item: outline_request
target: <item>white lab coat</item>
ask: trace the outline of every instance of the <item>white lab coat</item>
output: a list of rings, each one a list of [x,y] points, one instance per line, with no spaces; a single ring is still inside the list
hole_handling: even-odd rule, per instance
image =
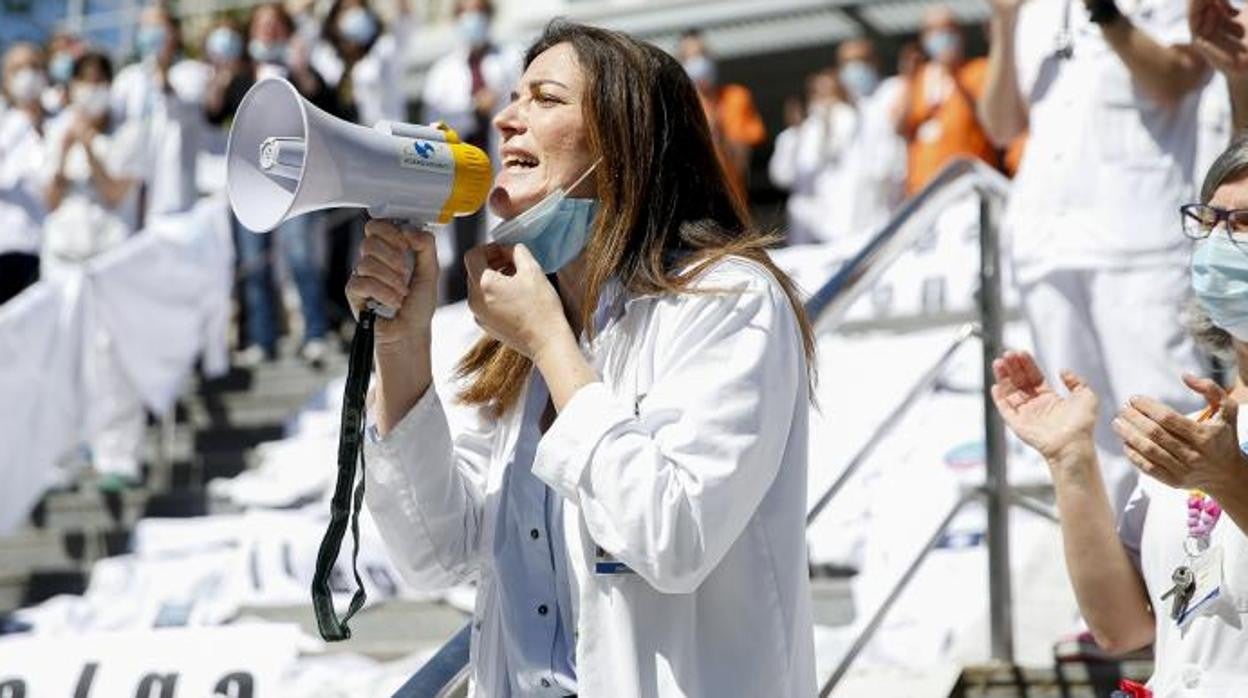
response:
[[[37,254],[41,245],[43,220],[46,214],[42,193],[42,164],[44,160],[44,139],[25,112],[12,108],[0,114],[0,254],[9,253]]]
[[[122,201],[114,206],[103,200],[94,183],[84,147],[76,142],[65,157],[66,189],[60,205],[48,213],[44,226],[45,238],[42,253],[44,268],[51,269],[60,264],[81,262],[122,242],[133,233],[137,222],[138,180],[142,178],[143,130],[140,124],[128,122],[111,134],[96,134],[90,148],[112,176],[136,181]],[[65,131],[77,117],[71,109],[49,126],[44,175],[45,181],[54,177],[63,155]]]
[[[80,278],[67,283],[53,284],[42,280],[0,307],[0,394],[5,402],[0,427],[0,479],[6,484],[0,488],[0,536],[12,535],[26,522],[27,517],[46,489],[62,481],[55,463],[75,446],[81,436],[80,423],[85,410],[81,376],[84,321]]]
[[[735,259],[720,263],[696,283],[712,294],[603,299],[598,337],[581,347],[602,379],[579,390],[539,442],[532,471],[561,497],[576,628],[576,665],[579,694],[591,696],[812,696],[815,692],[812,624],[804,538],[808,412],[807,372],[795,317],[779,285],[761,266]],[[520,430],[518,409],[495,421],[482,416],[453,442],[441,398],[431,389],[385,438],[367,440],[367,502],[397,567],[416,588],[443,588],[475,577],[478,584],[471,655],[476,695],[507,696],[508,681],[497,587],[509,580],[490,564],[505,468]],[[596,574],[599,547],[634,573]]]
[[[892,76],[882,82],[873,93],[855,104],[858,114],[857,127],[845,156],[844,175],[847,180],[848,197],[842,204],[846,211],[842,225],[847,236],[863,241],[886,224],[904,197],[904,185],[906,173],[906,144],[893,127],[892,110],[901,97],[904,80]]]
[[[219,375],[228,369],[227,331],[229,322],[233,253],[227,207],[223,197],[203,200],[189,213],[159,218],[143,233],[84,263],[42,280],[0,308],[0,396],[4,396],[6,412],[0,426],[0,478],[17,484],[0,494],[0,536],[19,525],[43,489],[57,480],[56,462],[78,442],[95,438],[140,404],[161,415],[170,410],[202,354],[205,374]],[[119,451],[131,434],[110,445]]]
[[[119,124],[133,120],[145,128],[147,149],[143,156],[146,188],[145,219],[165,214],[182,212],[191,208],[198,196],[196,181],[197,158],[206,123],[201,106],[207,68],[200,62],[180,61],[169,68],[168,80],[171,90],[163,92],[157,83],[153,66],[146,62],[132,64],[119,71],[112,85],[112,112]]]
[[[1143,577],[1156,620],[1156,635],[1154,644],[1155,668],[1148,684],[1157,698],[1238,698],[1248,692],[1248,634],[1244,627],[1248,620],[1248,537],[1225,512],[1210,535],[1211,548],[1220,548],[1224,555],[1220,598],[1182,632],[1169,617],[1170,602],[1161,598],[1173,585],[1171,574],[1180,564],[1189,564],[1184,542],[1187,534],[1187,491],[1169,487],[1151,478],[1142,477],[1119,523],[1119,536],[1134,558]],[[1238,427],[1242,439],[1248,426],[1248,414],[1241,412]]]
[[[407,37],[416,30],[415,21],[402,18],[393,24],[391,30],[379,36],[368,53],[356,62],[352,68],[352,91],[360,125],[371,126],[381,120],[407,121],[407,93],[404,89],[407,45]],[[321,41],[312,53],[311,60],[312,66],[329,85],[336,85],[342,80],[344,63],[330,44]]]
[[[1194,197],[1192,171],[1202,133],[1198,118],[1199,89],[1170,105],[1160,104],[1146,92],[1083,12],[1071,12],[1072,58],[1063,61],[1054,56],[1054,39],[1062,25],[1065,0],[1034,0],[1021,7],[1016,52],[1020,92],[1028,102],[1029,141],[1012,188],[1004,225],[1027,319],[1033,329],[1038,361],[1048,376],[1069,369],[1083,376],[1102,398],[1096,435],[1102,461],[1101,472],[1116,508],[1121,509],[1132,489],[1135,473],[1111,427],[1115,407],[1135,394],[1148,394],[1178,409],[1195,409],[1199,401],[1178,379],[1183,372],[1203,372],[1195,345],[1179,321],[1179,308],[1191,290],[1187,264],[1191,244],[1180,232],[1177,208]],[[1119,4],[1135,26],[1161,44],[1185,44],[1190,39],[1183,0],[1135,0]]]
[[[472,96],[472,77],[468,62],[467,48],[459,47],[434,63],[426,77],[422,93],[425,112],[422,120],[428,122],[441,121],[447,124],[466,140],[477,133],[477,123]],[[521,73],[522,59],[517,53],[508,49],[499,48],[483,57],[480,68],[485,85],[499,97],[495,110],[500,110],[507,105],[510,93],[515,90]],[[497,148],[495,130],[489,129],[490,152],[494,154]]]
[[[811,107],[810,113],[802,123],[782,133],[769,166],[772,182],[791,191],[786,207],[790,227],[789,243],[826,242],[846,236],[852,191],[845,171],[846,161],[859,121],[858,112],[845,102]]]

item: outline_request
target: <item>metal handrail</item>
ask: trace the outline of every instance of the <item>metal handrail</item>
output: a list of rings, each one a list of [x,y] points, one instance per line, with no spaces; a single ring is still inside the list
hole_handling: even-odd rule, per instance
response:
[[[807,515],[806,524],[808,528],[863,464],[867,462],[877,446],[887,437],[920,397],[938,381],[948,363],[965,342],[978,335],[977,326],[967,323],[959,331],[956,337],[938,359],[920,378],[903,399],[881,423],[825,492],[810,509]]]
[[[981,198],[981,248],[991,251],[992,263],[981,261],[981,307],[985,296],[996,296],[996,316],[986,323],[982,307],[979,325],[965,325],[953,344],[910,392],[915,398],[933,384],[955,351],[972,336],[988,331],[989,336],[1000,336],[999,284],[995,293],[984,293],[984,289],[1000,283],[997,277],[995,227],[989,199],[1001,200],[1008,194],[1009,180],[977,160],[957,159],[942,169],[921,191],[903,203],[894,217],[820,288],[807,301],[804,308],[813,323],[825,327],[837,325],[859,297],[906,250],[930,229],[932,218],[950,202],[975,191]],[[466,624],[396,693],[393,698],[446,697],[464,689],[467,682],[470,626]],[[982,492],[976,491],[962,496],[864,629],[820,694],[827,696],[868,641],[930,551],[935,548],[958,510]],[[914,401],[908,398],[875,433],[846,469],[808,514],[807,525],[820,513]],[[999,623],[994,609],[994,656],[998,656]],[[982,270],[990,271],[990,283],[986,284]],[[1004,455],[1002,451],[999,469],[1004,473]],[[1008,560],[1006,556],[1005,577],[1008,590]],[[1012,659],[1012,647],[1007,647],[1008,656],[997,658]],[[989,471],[994,469],[990,447]],[[999,565],[990,565],[995,575]],[[995,524],[990,514],[990,530]],[[991,533],[989,538],[1005,538]]]
[[[947,529],[960,511],[971,501],[979,497],[980,491],[974,490],[965,493],[959,498],[946,514],[941,523],[912,561],[858,636],[820,691],[820,698],[827,698],[845,674],[854,660],[871,639],[886,615],[903,592],[928,555],[937,548]]]
[[[471,625],[466,623],[451,639],[393,694],[391,698],[451,698],[465,692],[468,681]]]
[[[982,391],[985,425],[986,472],[985,485],[960,497],[866,624],[819,693],[821,697],[830,695],[863,648],[871,641],[884,618],[948,528],[956,515],[973,499],[983,496],[988,510],[988,539],[991,652],[995,659],[1013,663],[1013,624],[1008,539],[1008,509],[1014,504],[1055,521],[1056,515],[1039,503],[1012,492],[1008,483],[1004,426],[995,409],[990,392],[993,380],[991,362],[1002,351],[1003,311],[998,234],[999,209],[1009,192],[1008,180],[978,161],[958,160],[945,167],[925,188],[905,203],[891,221],[865,245],[861,251],[808,300],[806,310],[812,321],[823,327],[837,327],[853,304],[889,266],[931,228],[931,212],[968,193],[976,193],[980,204],[980,288],[978,296],[978,325],[965,326],[953,344],[913,387],[807,515],[808,527],[906,412],[914,400],[933,385],[958,348],[972,336],[978,335],[982,345]]]
[[[874,235],[852,259],[845,264],[819,289],[806,302],[805,309],[812,322],[821,326],[836,325],[854,303],[902,252],[912,247],[929,230],[932,220],[948,203],[974,191],[1002,199],[1008,195],[1009,182],[1003,175],[977,160],[962,158],[949,163],[922,189],[903,203],[890,221]]]

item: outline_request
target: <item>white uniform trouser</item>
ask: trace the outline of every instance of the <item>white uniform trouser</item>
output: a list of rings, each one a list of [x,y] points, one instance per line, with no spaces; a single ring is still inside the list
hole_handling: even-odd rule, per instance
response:
[[[98,332],[92,346],[93,353],[91,370],[93,379],[92,432],[89,438],[92,464],[95,470],[102,474],[112,474],[136,480],[140,477],[140,457],[146,425],[146,413],[136,390],[125,374],[116,355],[116,345],[102,332]]]
[[[1201,408],[1201,400],[1180,381],[1183,372],[1202,374],[1202,361],[1190,336],[1180,324],[1179,311],[1189,292],[1189,272],[1183,264],[1132,269],[1095,270],[1079,269],[1058,270],[1021,289],[1024,309],[1034,337],[1037,358],[1048,380],[1060,383],[1059,370],[1068,369],[1082,377],[1100,397],[1100,413],[1095,435],[1102,475],[1116,513],[1123,511],[1137,476],[1110,424],[1127,399],[1136,395],[1151,397],[1183,413]]]

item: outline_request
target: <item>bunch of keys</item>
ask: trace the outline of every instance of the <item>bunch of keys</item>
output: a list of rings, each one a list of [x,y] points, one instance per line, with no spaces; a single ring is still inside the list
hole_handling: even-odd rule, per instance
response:
[[[1161,597],[1163,601],[1173,595],[1170,617],[1175,621],[1179,620],[1185,611],[1195,590],[1195,576],[1192,570],[1186,566],[1180,566],[1172,573],[1172,581],[1174,585]]]

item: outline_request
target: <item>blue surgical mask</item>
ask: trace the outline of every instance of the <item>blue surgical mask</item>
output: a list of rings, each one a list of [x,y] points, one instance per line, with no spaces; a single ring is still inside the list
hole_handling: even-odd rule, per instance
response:
[[[235,60],[241,57],[243,49],[242,37],[236,32],[226,27],[218,27],[209,34],[205,43],[205,48],[210,57],[219,60]]]
[[[285,64],[287,56],[287,44],[284,42],[275,42],[271,43],[258,39],[252,39],[248,45],[248,51],[251,58],[257,62],[262,63]]]
[[[930,59],[938,59],[946,53],[959,47],[960,39],[956,33],[947,29],[941,29],[926,34],[922,40],[923,51]]]
[[[493,241],[502,244],[524,244],[528,249],[546,274],[554,273],[576,258],[584,248],[599,206],[598,199],[569,198],[567,192],[575,189],[597,166],[597,161],[569,187],[556,189],[523,213],[498,225],[492,232]]]
[[[136,39],[137,48],[140,55],[145,58],[157,55],[163,50],[166,42],[167,32],[163,25],[144,25],[139,28]]]
[[[1197,243],[1191,262],[1192,287],[1201,306],[1208,314],[1215,325],[1225,330],[1241,341],[1248,341],[1248,256],[1220,230],[1216,230],[1209,237]]]
[[[879,75],[875,68],[864,62],[855,60],[849,62],[842,66],[839,72],[840,79],[850,94],[855,99],[860,99],[871,96],[878,86],[880,81]]]
[[[70,54],[63,52],[57,52],[52,57],[48,65],[48,73],[53,82],[60,84],[67,84],[72,77],[74,63],[74,59]]]
[[[472,11],[461,14],[457,22],[457,30],[462,40],[471,47],[479,47],[485,45],[489,39],[489,18],[485,13],[478,11]]]
[[[366,46],[376,37],[379,28],[377,21],[370,11],[362,7],[355,7],[343,13],[337,21],[337,29],[345,39],[358,46]]]
[[[713,61],[707,57],[699,55],[691,58],[684,62],[683,66],[690,79],[696,84],[715,84],[717,77],[717,72],[716,67]]]

